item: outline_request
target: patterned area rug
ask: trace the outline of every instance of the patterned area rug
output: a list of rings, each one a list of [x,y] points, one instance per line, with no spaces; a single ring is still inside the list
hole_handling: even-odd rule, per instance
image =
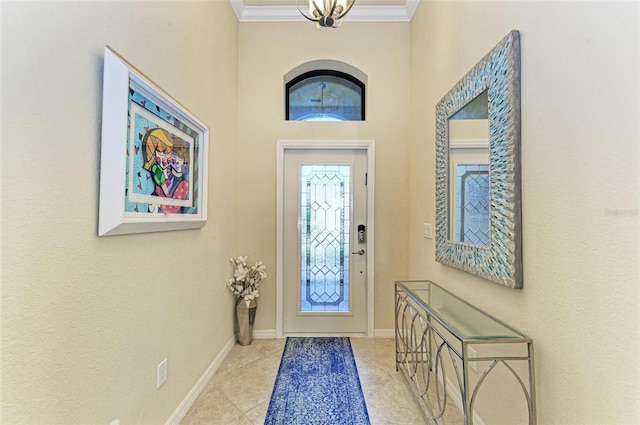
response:
[[[369,418],[349,338],[344,337],[304,338],[289,337],[286,342],[281,362],[266,416],[265,425],[370,425]]]

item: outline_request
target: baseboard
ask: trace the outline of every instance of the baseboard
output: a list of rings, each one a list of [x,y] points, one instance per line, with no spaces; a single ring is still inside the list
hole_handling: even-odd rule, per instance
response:
[[[220,352],[208,367],[187,395],[167,421],[166,425],[179,425],[191,407],[195,402],[213,376],[236,343],[236,337],[234,334]],[[253,339],[272,339],[277,338],[275,329],[269,329],[267,330],[253,330]],[[373,338],[395,338],[395,331],[392,329],[378,329],[374,331]],[[461,406],[459,395],[455,402]],[[481,421],[473,422],[480,425],[484,425]]]
[[[449,396],[453,401],[455,405],[459,408],[462,413],[463,410],[463,405],[462,398],[460,393],[454,390],[458,388],[457,384],[456,384],[447,377],[446,379],[447,385],[447,392]],[[485,425],[480,416],[475,412],[473,412],[473,419],[472,423],[475,425]],[[438,380],[442,385],[442,376],[438,376]]]
[[[275,329],[266,329],[258,331],[253,330],[253,339],[268,339],[277,338]],[[377,329],[373,331],[373,338],[395,338],[396,332],[392,329]],[[357,336],[362,336],[358,334]]]
[[[275,329],[271,329],[267,330],[253,330],[253,339],[272,339],[277,338]],[[395,333],[394,329],[375,329],[374,332],[373,338],[395,338]],[[359,333],[357,336],[361,336]]]
[[[256,339],[273,339],[277,338],[275,329],[271,329],[267,330],[254,330],[253,333],[253,338]]]
[[[374,338],[394,338],[395,336],[395,330],[393,329],[377,329],[375,330],[374,331]]]
[[[189,392],[185,398],[166,422],[167,425],[179,425],[191,407],[205,388],[208,383],[236,343],[236,337],[234,334],[231,339],[227,342],[223,348]]]

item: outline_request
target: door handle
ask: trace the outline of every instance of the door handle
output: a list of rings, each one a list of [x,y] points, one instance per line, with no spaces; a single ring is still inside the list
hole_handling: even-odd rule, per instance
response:
[[[364,249],[360,249],[360,250],[352,252],[353,255],[357,254],[358,255],[364,255],[365,251]]]

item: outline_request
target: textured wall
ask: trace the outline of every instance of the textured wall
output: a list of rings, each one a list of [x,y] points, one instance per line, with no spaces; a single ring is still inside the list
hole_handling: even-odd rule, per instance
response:
[[[535,345],[539,424],[640,424],[637,400],[640,396],[639,333],[639,153],[639,6],[638,2],[513,2],[422,2],[411,24],[411,51],[412,127],[410,155],[410,273],[413,278],[430,278],[532,337]],[[457,81],[512,29],[521,30],[522,68],[522,161],[524,289],[515,291],[434,262],[435,241],[420,238],[420,223],[435,221],[435,105]],[[482,411],[486,423],[516,423],[512,418],[494,419],[497,408]]]
[[[318,30],[312,23],[260,24],[240,24],[239,96],[240,100],[239,155],[240,159],[239,196],[239,246],[241,252],[249,254],[252,259],[265,261],[272,277],[263,286],[256,326],[258,330],[275,330],[276,191],[276,140],[376,140],[376,197],[375,218],[376,222],[375,257],[375,329],[393,329],[393,283],[396,278],[406,276],[407,260],[407,236],[405,214],[408,204],[408,172],[407,168],[409,99],[409,24],[367,24],[346,22],[337,30]],[[320,59],[343,61],[355,67],[368,75],[366,122],[296,122],[284,120],[284,75],[301,64]]]
[[[236,231],[237,22],[228,2],[1,2],[2,59],[2,337],[1,422],[33,424],[106,424],[118,417],[123,423],[156,424],[166,421],[232,336],[232,296],[223,284],[231,271],[227,258],[235,253]],[[107,43],[210,126],[209,223],[201,230],[97,238],[103,51]],[[156,390],[156,365],[168,358],[168,382]]]
[[[1,6],[2,180],[2,338],[1,423],[107,423],[117,417],[124,423],[163,423],[231,337],[232,298],[223,285],[230,272],[227,256],[243,253],[269,266],[256,328],[264,331],[275,327],[275,144],[277,139],[375,139],[377,144],[376,329],[393,327],[392,283],[401,277],[431,278],[534,337],[536,346],[540,424],[638,423],[638,218],[638,3],[422,2],[412,24],[346,24],[336,31],[317,31],[312,24],[237,24],[228,2],[2,2]],[[434,241],[421,238],[422,223],[434,221],[434,105],[492,46],[513,28],[522,30],[523,70],[523,164],[524,290],[510,290],[434,262]],[[102,51],[108,43],[211,127],[209,221],[204,230],[97,238],[97,225]],[[370,88],[366,123],[284,123],[282,75],[303,62],[324,58],[346,61],[368,73]],[[144,269],[141,258],[156,248],[189,253],[181,269]],[[169,359],[169,381],[159,390],[155,390],[155,366],[165,357]]]

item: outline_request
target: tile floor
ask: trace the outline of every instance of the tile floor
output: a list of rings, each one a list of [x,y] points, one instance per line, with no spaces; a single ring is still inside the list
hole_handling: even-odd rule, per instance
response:
[[[182,425],[263,425],[284,346],[285,339],[254,339],[250,346],[235,345],[218,370],[182,421]],[[393,339],[382,339],[352,338],[351,342],[357,365],[370,419],[372,425],[416,425],[424,423],[406,384],[400,372],[396,372],[394,363],[395,347]]]

